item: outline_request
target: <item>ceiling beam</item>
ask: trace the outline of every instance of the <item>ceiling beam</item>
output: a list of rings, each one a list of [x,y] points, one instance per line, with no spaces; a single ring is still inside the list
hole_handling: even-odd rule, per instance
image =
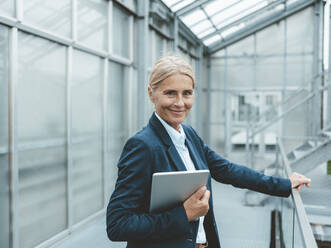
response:
[[[212,46],[207,49],[207,54],[209,55],[216,52],[220,50],[253,34],[254,33],[282,20],[295,13],[300,11],[316,2],[316,0],[303,0],[296,3],[289,7],[285,10],[286,11],[282,10],[278,11],[264,18],[258,22],[254,22],[241,30],[232,34],[227,38],[219,42]]]

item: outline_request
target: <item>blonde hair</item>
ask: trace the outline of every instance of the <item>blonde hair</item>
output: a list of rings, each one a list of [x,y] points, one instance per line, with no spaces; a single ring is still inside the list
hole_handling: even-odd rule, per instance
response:
[[[193,89],[195,85],[195,78],[193,70],[189,63],[182,58],[178,56],[170,55],[168,55],[161,58],[156,62],[150,75],[149,82],[149,87],[152,89],[156,89],[162,81],[168,77],[173,75],[176,74],[182,74],[186,75],[192,79],[193,85]]]

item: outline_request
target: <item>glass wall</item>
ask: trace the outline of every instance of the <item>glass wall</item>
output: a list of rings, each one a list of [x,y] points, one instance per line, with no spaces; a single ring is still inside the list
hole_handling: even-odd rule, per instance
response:
[[[0,24],[0,118],[0,185],[0,230],[1,228],[0,237],[0,247],[9,248],[9,212],[10,214],[9,205],[9,161],[8,157],[9,137],[8,119],[9,99],[8,97],[9,93],[8,89],[9,87],[8,83],[9,65],[8,55],[9,51],[9,36],[8,29]]]
[[[10,17],[14,16],[14,12],[15,10],[14,5],[15,7],[14,3],[15,4],[13,0],[4,0],[0,1],[0,12],[1,16],[2,14],[8,16],[12,16]]]
[[[71,88],[72,96],[71,107],[72,115],[72,169],[73,171],[72,184],[74,224],[103,208],[102,153],[102,105],[103,99],[102,95],[103,81],[103,72],[102,59],[76,50],[74,50],[73,61],[73,72]]]
[[[112,41],[114,54],[122,56],[128,58],[129,56],[129,31],[128,33],[130,22],[129,24],[129,19],[130,15],[124,10],[115,6],[114,4],[113,9],[113,20],[112,18],[113,27],[112,25],[113,30]]]
[[[145,114],[137,104],[138,100],[137,91],[144,87],[147,114],[146,125],[153,109],[147,94],[147,82],[139,82],[138,75],[141,71],[137,62],[136,52],[140,46],[133,40],[138,40],[141,17],[136,18],[138,0],[117,1],[97,0],[64,0],[54,1],[29,0],[8,1],[0,1],[0,19],[7,27],[0,25],[0,209],[0,247],[9,248],[11,238],[21,248],[44,247],[53,244],[90,218],[102,214],[114,187],[117,174],[117,163],[126,139],[137,131],[138,115]],[[150,65],[163,54],[173,51],[172,28],[168,22],[155,22],[155,27],[148,26],[152,39],[146,57],[150,57]],[[185,47],[182,54],[195,69],[197,61],[193,47]],[[13,158],[9,167],[9,132],[13,134]],[[19,179],[10,182],[10,168],[13,168],[13,177]],[[14,216],[13,232],[11,232],[10,213]],[[9,85],[11,85],[14,98],[9,98]],[[18,207],[18,212],[10,204],[11,193],[14,205]],[[16,19],[16,3],[20,4],[17,12],[21,20]],[[19,192],[10,192],[10,183]],[[11,114],[15,123],[9,123],[9,114]],[[194,123],[196,119],[192,117],[189,122]],[[10,72],[14,75],[9,81]],[[15,110],[10,113],[11,106]]]
[[[309,93],[309,88],[314,85],[313,78],[313,60],[314,20],[315,16],[313,8],[309,8],[300,12],[294,16],[289,17],[287,21],[287,53],[290,55],[286,57],[286,85],[293,86],[298,88],[307,87],[307,90],[299,95],[296,102],[306,97]],[[286,116],[284,124],[283,136],[301,136],[310,135],[307,125],[309,125],[305,113],[312,117],[311,109],[309,112],[311,102],[307,102]],[[302,141],[286,140],[283,145],[289,150],[293,149],[302,143]],[[290,91],[285,92],[285,98],[294,93]],[[314,118],[308,117],[311,121]]]
[[[107,26],[108,16],[108,5],[106,0],[77,0],[77,36],[78,40],[82,42],[88,46],[98,50],[107,50],[107,38],[108,32],[107,33],[108,24]]]
[[[255,99],[257,114],[257,123],[262,124],[276,116],[281,111],[278,107],[281,101],[292,95],[297,90],[303,87],[311,88],[313,64],[314,8],[309,7],[287,18],[237,42],[212,55],[210,70],[211,99],[210,132],[214,134],[211,138],[211,145],[214,149],[223,150],[226,138],[230,143],[240,135],[243,145],[246,141],[246,123],[242,123],[237,117],[241,116],[242,121],[245,114],[246,105],[250,105],[249,98],[252,93],[259,97]],[[304,124],[309,114],[308,106],[303,106],[284,119],[283,126],[279,123],[266,131],[263,135],[271,137],[278,134],[282,127],[282,135],[301,136],[308,135],[308,127]],[[301,100],[310,92],[306,91],[306,94],[297,97],[296,102]],[[242,109],[238,109],[238,114],[234,110],[241,105]]]
[[[126,127],[125,118],[125,99],[124,97],[126,89],[125,88],[125,66],[114,63],[110,63],[109,66],[108,89],[108,95],[107,102],[108,112],[107,116],[109,117],[107,122],[108,136],[108,150],[107,154],[108,160],[106,164],[109,174],[108,176],[110,184],[108,189],[110,193],[114,188],[115,182],[117,175],[117,163],[121,153],[124,143],[126,137],[125,132],[125,125]]]
[[[66,197],[67,191],[66,180],[67,176],[66,169],[66,120],[65,116],[66,90],[66,69],[65,64],[66,50],[64,46],[24,33],[20,32],[18,38],[18,85],[17,90],[18,112],[18,136],[19,192],[19,203],[20,247],[32,247],[65,229],[67,225]]]
[[[23,11],[24,19],[27,23],[31,24],[39,28],[67,37],[72,37],[71,22],[72,17],[71,15],[72,11],[71,0],[59,0],[55,1],[51,0],[42,0],[44,1],[36,0],[31,0],[27,1],[24,1],[23,7],[24,9]]]

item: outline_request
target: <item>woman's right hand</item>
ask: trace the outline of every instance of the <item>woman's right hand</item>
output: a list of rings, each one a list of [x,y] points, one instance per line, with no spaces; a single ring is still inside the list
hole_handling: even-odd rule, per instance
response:
[[[211,191],[207,190],[206,186],[202,186],[202,187],[198,189],[195,193],[186,200],[183,205],[187,216],[189,221],[195,220],[199,217],[204,216],[208,213],[209,207],[209,202],[210,192]]]

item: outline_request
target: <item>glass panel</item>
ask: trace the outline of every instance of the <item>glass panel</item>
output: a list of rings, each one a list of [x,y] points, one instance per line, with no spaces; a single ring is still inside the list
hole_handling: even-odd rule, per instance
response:
[[[184,23],[188,26],[191,26],[200,21],[207,18],[207,17],[201,9],[198,9],[194,11],[181,18]]]
[[[249,57],[249,56],[254,54],[254,37],[252,36],[250,36],[238,42],[233,44],[227,48],[228,54],[230,56],[235,56],[233,55],[241,56],[245,56]]]
[[[65,47],[59,45],[37,37],[23,33],[19,33],[19,69],[18,78],[19,82],[18,97],[19,112],[18,119],[18,130],[20,143],[25,142],[38,141],[51,138],[64,140],[66,132],[65,129],[65,106],[66,96],[65,75],[66,71],[65,62]]]
[[[281,210],[280,208],[281,214],[282,234],[284,242],[286,248],[293,248],[293,237],[294,233],[293,230],[294,228],[295,214],[291,197],[287,198],[284,198],[280,199],[281,203]]]
[[[20,151],[18,160],[19,166],[19,197],[20,201],[19,206],[19,212],[20,234],[19,247],[24,248],[28,248],[33,247],[66,229],[67,225],[67,213],[66,209],[67,204],[66,200],[67,196],[66,187],[67,187],[66,180],[67,180],[66,169],[67,160],[66,155],[66,147],[44,148],[32,150]]]
[[[239,88],[239,89],[243,87],[246,88],[251,88],[253,87],[254,79],[254,62],[252,59],[243,57],[239,58],[235,59],[235,58],[228,59],[227,69],[228,77],[227,84],[228,84],[230,88]]]
[[[24,21],[28,22],[36,26],[44,29],[67,37],[71,37],[71,0],[59,0],[55,1],[51,0],[29,0],[24,2],[23,6],[24,8]]]
[[[195,1],[193,0],[181,0],[183,1],[178,1],[178,4],[175,4],[171,6],[171,10],[174,12],[178,11],[178,10],[187,6],[193,2]]]
[[[127,7],[136,12],[137,6],[137,0],[117,0],[126,6]]]
[[[200,32],[202,33],[198,33],[198,38],[202,39],[203,37],[204,39],[204,36],[208,35],[216,31],[216,29],[212,27],[213,28],[205,29],[207,30]]]
[[[108,119],[107,123],[108,129],[108,162],[110,175],[109,176],[110,187],[109,191],[113,190],[117,174],[117,164],[124,142],[125,137],[124,130],[124,108],[125,104],[124,91],[125,67],[121,65],[116,63],[110,62],[109,70],[108,93]]]
[[[216,26],[218,26],[222,23],[224,23],[224,25],[226,25],[225,23],[229,23],[230,18],[231,19],[234,20],[237,18],[236,16],[244,12],[248,9],[257,6],[255,5],[262,1],[260,0],[252,0],[248,1],[244,1],[246,2],[241,1],[227,9],[212,17],[212,21],[214,22]]]
[[[8,57],[9,53],[8,40],[8,29],[0,25],[0,231],[0,247],[9,248],[9,223],[10,225],[9,216],[10,211],[9,206],[9,166],[8,155],[4,152],[8,150],[8,86],[8,62],[9,64]]]
[[[72,180],[73,190],[73,201],[74,207],[73,212],[74,223],[78,222],[101,209],[103,205],[102,168],[102,96],[103,74],[103,62],[100,58],[75,50],[73,58],[73,72],[72,95],[72,131],[73,145],[72,149],[73,159],[72,163],[73,167],[73,176]]]
[[[6,154],[0,154],[0,230],[1,228],[0,237],[0,247],[7,248],[9,248],[9,243],[10,245],[9,238],[10,232],[9,227],[10,223],[9,216],[10,211],[9,206],[9,169],[8,162],[9,164],[8,155]]]
[[[210,29],[212,27],[212,23],[208,20],[205,20],[201,22],[193,27],[192,26],[192,31],[197,34],[198,33],[204,32],[206,30]]]
[[[208,46],[216,42],[217,40],[218,42],[221,38],[221,36],[219,35],[215,35],[203,41],[206,46]]]
[[[313,26],[314,22],[314,10],[312,6],[288,18],[287,45],[288,58],[287,59],[287,85],[293,86],[297,86],[301,87],[305,85],[310,85],[313,75],[312,68],[313,70],[313,50],[314,28]]]
[[[224,92],[220,91],[212,91],[210,95],[210,100],[211,106],[213,106],[210,111],[210,133],[213,135],[210,135],[210,144],[212,148],[213,149],[214,149],[218,152],[223,152],[225,139],[224,141],[224,124],[225,120],[224,99],[225,95]]]
[[[107,27],[107,21],[108,5],[107,1],[103,0],[77,0],[77,7],[78,11],[77,16],[78,40],[95,49],[100,50],[107,50],[107,34],[108,36]]]
[[[12,0],[1,0],[0,3],[0,15],[6,15],[14,17],[13,16],[15,15],[14,11],[15,11],[14,5],[14,1]]]
[[[162,57],[162,54],[163,56],[165,52],[164,49],[164,40],[161,36],[156,33],[155,34],[155,56],[156,60],[157,60]]]
[[[257,45],[256,50],[257,55],[256,68],[256,81],[257,87],[282,87],[284,79],[283,77],[284,73],[284,23],[283,21],[275,25],[269,27],[261,31],[256,34],[256,41]],[[268,37],[274,37],[271,39]]]
[[[209,16],[211,16],[224,9],[228,8],[234,4],[241,1],[242,0],[226,0],[228,1],[220,0],[213,0],[215,1],[210,1],[210,3],[207,3],[204,7],[205,10]]]
[[[129,31],[128,33],[129,27],[129,14],[120,8],[114,5],[113,8],[113,32],[112,36],[113,42],[113,51],[114,53],[125,57],[129,57]]]
[[[18,91],[17,89],[19,147],[25,146],[25,151],[20,150],[18,160],[19,168],[20,226],[20,247],[32,247],[48,239],[66,228],[67,221],[66,202],[66,148],[61,146],[55,148],[54,143],[59,141],[64,142],[66,138],[65,107],[66,96],[65,77],[65,48],[55,43],[19,32],[18,41]],[[38,149],[32,147],[35,145],[45,147]]]

